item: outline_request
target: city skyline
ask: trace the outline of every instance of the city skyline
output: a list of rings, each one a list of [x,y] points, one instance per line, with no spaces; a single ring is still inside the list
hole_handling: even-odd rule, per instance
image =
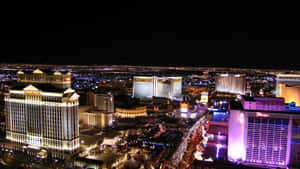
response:
[[[227,8],[222,3],[206,4],[181,3],[162,1],[158,3],[130,0],[118,3],[114,1],[91,5],[70,3],[66,6],[55,3],[45,5],[25,3],[33,7],[28,7],[22,4],[2,5],[6,10],[1,9],[0,62],[0,168],[59,168],[64,168],[165,169],[242,168],[300,168],[300,62],[296,62],[300,55],[300,34],[296,20],[298,15],[289,3],[288,13],[282,12],[283,4],[278,7],[253,3],[241,4],[226,2],[232,8]]]
[[[23,64],[0,64],[1,71],[0,100],[5,106],[0,109],[1,133],[0,147],[3,151],[0,156],[3,161],[0,165],[9,168],[25,165],[59,166],[68,165],[68,167],[94,165],[92,168],[125,168],[129,163],[148,168],[154,167],[173,168],[194,168],[214,166],[237,168],[241,165],[249,166],[276,167],[298,167],[299,161],[299,140],[300,128],[299,85],[300,81],[299,71],[292,71],[264,69],[243,69],[223,68],[132,66],[98,66]],[[23,155],[27,158],[17,158]],[[241,130],[242,134],[236,130]]]

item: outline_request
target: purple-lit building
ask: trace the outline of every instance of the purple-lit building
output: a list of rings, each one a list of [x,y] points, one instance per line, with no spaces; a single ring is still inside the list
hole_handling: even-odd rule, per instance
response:
[[[244,109],[249,110],[256,110],[273,111],[286,111],[284,98],[278,98],[258,97],[248,97],[244,96],[243,98],[242,96],[242,102]]]
[[[288,112],[284,107],[284,99],[280,98],[265,98],[261,97],[257,98],[242,98],[243,108],[238,109],[232,108],[230,112],[228,131],[228,160],[235,162],[240,162],[251,165],[279,167],[285,167],[288,165],[295,165],[300,163],[300,113]]]
[[[228,119],[229,115],[228,108],[228,102],[226,101],[217,101],[219,102],[215,102],[215,106],[212,108],[209,116],[207,132],[206,133],[208,137],[207,143],[205,149],[206,153],[213,159],[227,159],[227,149],[228,129]]]
[[[214,159],[227,159],[227,149],[228,129],[228,121],[226,120],[226,116],[228,116],[228,112],[214,112],[212,118],[209,120],[208,125],[207,135],[209,136],[208,139],[206,147],[206,152]]]

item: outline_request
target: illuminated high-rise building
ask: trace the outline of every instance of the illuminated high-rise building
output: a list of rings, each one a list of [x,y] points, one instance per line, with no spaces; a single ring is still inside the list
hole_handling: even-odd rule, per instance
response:
[[[80,146],[79,141],[79,131],[78,100],[79,96],[72,88],[64,88],[63,84],[60,88],[54,87],[52,83],[48,84],[43,82],[41,83],[36,82],[34,85],[24,83],[20,83],[5,94],[6,118],[6,138],[12,141],[26,144],[31,146],[47,148],[66,151],[72,151],[76,149]],[[47,75],[44,76],[47,80]]]
[[[260,102],[264,99],[273,105],[264,104],[262,107],[261,103],[251,106],[249,104],[255,104],[255,99],[247,102],[252,102],[247,105],[243,104],[243,110],[235,110],[231,109],[228,125],[228,159],[235,162],[239,161],[243,163],[268,167],[287,167],[287,165],[294,165],[300,163],[300,114],[293,112],[288,112],[281,108],[285,101],[281,98],[260,98],[259,102]],[[270,108],[271,105],[274,108]]]
[[[292,74],[279,74],[277,75],[276,88],[276,96],[284,98],[286,103],[288,103],[295,102],[298,107],[300,104],[300,75]]]
[[[155,76],[151,77],[135,76],[133,82],[133,95],[134,97],[145,98],[152,98],[153,96],[158,97],[163,97],[172,99],[176,98],[180,98],[182,93],[182,78],[180,77],[159,77]]]
[[[134,77],[133,82],[133,95],[134,97],[145,98],[154,96],[154,89],[155,91],[154,85],[155,87],[154,82],[155,84],[153,77],[142,77],[138,76],[140,77]]]
[[[276,96],[279,96],[281,91],[280,87],[282,86],[282,87],[286,85],[289,86],[300,86],[300,75],[296,74],[278,74],[276,77]]]
[[[236,74],[235,75],[231,74],[222,74],[218,76],[217,75],[216,82],[216,90],[217,92],[221,92],[237,94],[243,95],[245,94],[246,86],[246,80],[244,75]]]

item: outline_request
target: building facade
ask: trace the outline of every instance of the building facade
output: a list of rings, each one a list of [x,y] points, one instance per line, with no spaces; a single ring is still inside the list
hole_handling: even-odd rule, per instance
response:
[[[63,84],[60,89],[55,87],[51,84],[45,84],[42,79],[37,79],[35,85],[27,84],[20,84],[12,89],[7,93],[5,95],[6,117],[6,138],[12,141],[27,144],[31,146],[47,148],[66,151],[72,151],[80,147],[79,138],[79,127],[78,100],[79,96],[72,88],[65,88]],[[34,73],[42,74],[40,71]],[[45,74],[46,79],[48,78]],[[20,74],[19,70],[18,74]]]
[[[244,96],[243,98],[242,96],[242,102],[244,109],[249,110],[254,110],[271,111],[286,111],[285,102],[284,104],[285,100],[284,98],[277,98],[259,97],[248,97]]]
[[[100,128],[103,129],[112,126],[113,118],[113,113],[103,112],[101,111],[91,110],[87,112],[83,112],[80,116],[80,119],[82,122],[90,127]]]
[[[94,107],[97,111],[98,110],[106,112],[110,112],[110,113],[114,112],[114,99],[112,94],[111,93],[105,94],[96,94],[98,93],[94,94]]]
[[[51,84],[56,87],[59,88],[70,88],[71,86],[71,73],[69,72],[65,74],[61,73],[62,72],[57,71],[51,74],[47,73],[44,72],[39,69],[36,69],[32,72],[25,72],[21,71],[21,70],[17,72],[17,77],[18,83],[39,84]]]
[[[298,106],[300,105],[300,83],[299,86],[291,86],[284,84],[278,84],[279,86],[278,97],[282,97],[284,98],[286,103],[288,103],[295,102],[297,107]]]
[[[114,98],[112,94],[110,93],[105,94],[101,93],[102,94],[96,93],[92,93],[93,106],[88,111],[82,112],[80,114],[80,119],[83,123],[84,124],[89,126],[90,127],[100,128],[103,129],[112,126],[113,121],[114,105]]]
[[[216,81],[216,91],[218,92],[222,92],[236,94],[245,95],[246,85],[246,80],[244,75],[236,74],[235,75],[231,74],[221,74],[217,76]]]
[[[299,129],[300,125],[299,121],[300,119],[300,115],[294,112],[282,111],[281,106],[284,101],[282,98],[273,98],[278,101],[282,100],[282,103],[278,102],[277,110],[268,108],[270,106],[261,107],[257,107],[243,106],[245,110],[231,110],[228,124],[228,159],[234,162],[239,161],[244,163],[262,166],[279,167],[285,167],[288,165],[295,165],[300,163],[300,151],[299,153],[300,136]],[[271,98],[265,98],[266,100],[273,99]],[[272,106],[276,108],[276,105]]]
[[[277,74],[276,79],[276,90],[275,92],[277,97],[281,97],[285,98],[286,103],[295,102],[296,102],[297,106],[299,106],[300,98],[300,93],[299,95],[300,89],[299,91],[300,83],[300,75],[296,74]]]
[[[11,90],[5,95],[6,111],[7,109],[6,120],[7,124],[6,129],[6,139],[13,141],[28,144],[38,147],[42,147],[60,150],[66,150],[70,151],[79,147],[78,108],[78,96],[73,89],[68,89],[61,93],[51,93],[43,91],[31,85],[27,85],[23,90]]]
[[[131,118],[142,117],[147,116],[147,107],[145,106],[141,106],[143,107],[138,107],[130,109],[120,108],[116,108],[115,116],[118,118]]]
[[[153,96],[158,97],[164,97],[172,99],[176,98],[180,98],[182,93],[182,78],[180,77],[159,77],[155,76],[151,77],[151,76],[147,77],[141,76],[135,76],[133,80],[133,95],[134,97],[143,98],[152,98]]]

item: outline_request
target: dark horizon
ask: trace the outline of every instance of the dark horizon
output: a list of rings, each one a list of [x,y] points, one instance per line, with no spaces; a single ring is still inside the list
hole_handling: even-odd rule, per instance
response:
[[[95,66],[114,66],[118,65],[123,66],[121,65],[136,66],[147,66],[168,67],[202,67],[231,68],[239,68],[244,69],[242,68],[249,69],[265,69],[286,70],[300,70],[300,66],[299,66],[295,64],[270,64],[266,65],[254,64],[240,64],[236,63],[226,64],[212,64],[214,63],[208,64],[199,64],[173,63],[168,63],[170,64],[164,63],[136,63],[130,64],[126,63],[122,64],[118,63],[104,63],[100,64],[94,63],[81,63],[83,64],[77,63],[54,63],[32,62],[14,62],[8,61],[10,62],[0,62],[0,64],[32,64],[36,65],[40,64],[51,65],[67,65],[86,66],[90,66],[88,65]]]
[[[143,65],[188,66],[239,67],[283,69],[300,69],[300,65],[296,60],[300,55],[300,33],[295,26],[295,22],[291,16],[284,18],[284,24],[279,24],[279,17],[273,20],[268,16],[259,15],[248,21],[238,10],[233,15],[229,14],[227,9],[224,11],[220,10],[221,15],[212,11],[200,11],[174,7],[169,3],[151,6],[148,2],[144,4],[134,1],[126,2],[119,4],[113,4],[111,9],[104,5],[105,9],[93,8],[89,7],[79,13],[75,8],[68,9],[63,8],[57,11],[43,9],[33,14],[21,10],[8,17],[4,17],[2,23],[2,33],[0,39],[0,62],[16,63],[67,64],[78,64],[89,65],[93,64],[132,65]]]

